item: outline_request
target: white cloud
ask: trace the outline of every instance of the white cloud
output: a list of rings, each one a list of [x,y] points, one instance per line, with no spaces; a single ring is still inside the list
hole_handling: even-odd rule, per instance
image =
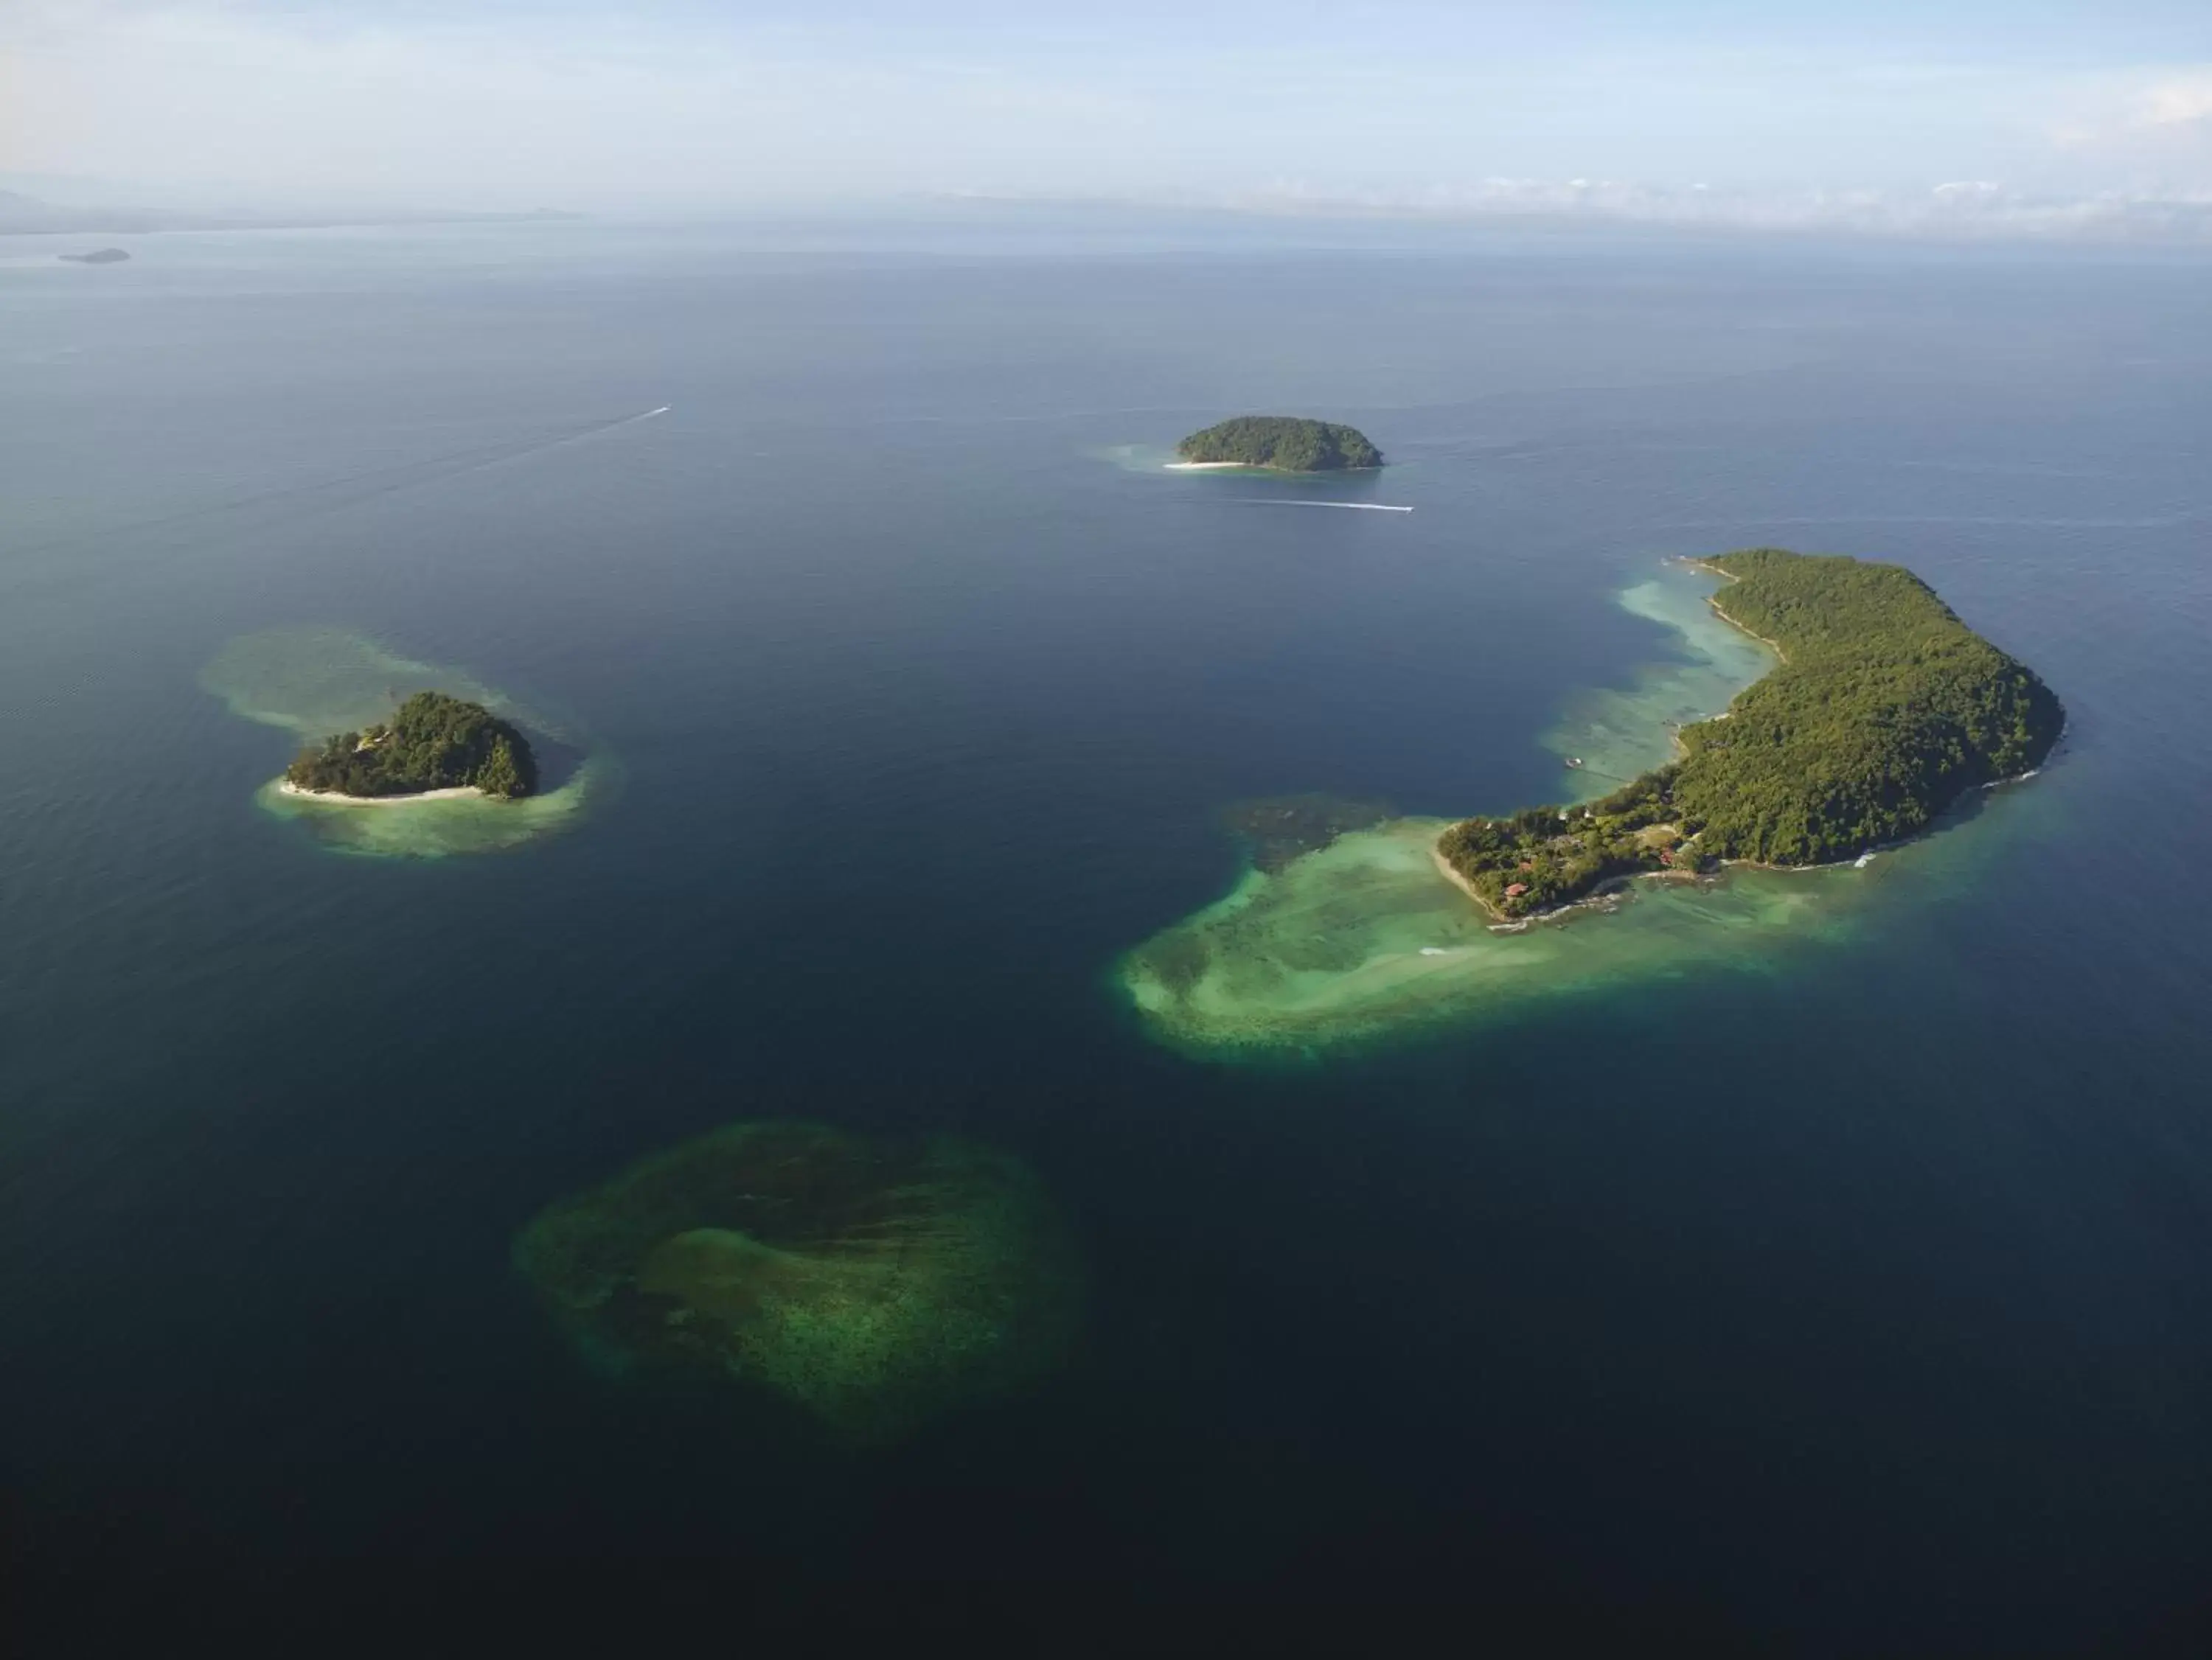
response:
[[[2136,100],[2136,124],[2148,127],[2166,127],[2212,122],[2212,69],[2160,82],[2140,93]]]
[[[927,27],[758,22],[765,6],[459,5],[363,0],[0,0],[0,170],[100,175],[149,186],[156,203],[222,191],[238,206],[371,196],[422,207],[796,203],[932,193],[956,185],[987,195],[1156,198],[1181,188],[1221,200],[1260,196],[1278,167],[1317,200],[1403,203],[1408,211],[1562,212],[1710,222],[2141,226],[2212,183],[2212,67],[2066,70],[1990,61],[1891,60],[1740,43],[1708,49],[1624,34],[1449,51],[1421,33],[1460,8],[1394,9],[1401,27],[1323,42],[1287,14],[1284,29],[1222,39],[1219,20],[1177,33],[1100,23],[1075,45],[1042,31],[988,33],[955,0]],[[1674,191],[1617,182],[1625,176],[1699,179],[1711,186]],[[1494,15],[1529,31],[1530,9],[1501,8]],[[1423,183],[1491,175],[1480,187]]]
[[[1003,64],[912,54],[895,61],[832,52],[792,29],[703,23],[685,33],[636,24],[611,11],[525,27],[458,9],[441,21],[380,21],[368,8],[296,21],[231,0],[149,4],[0,0],[0,88],[9,88],[12,140],[0,170],[129,178],[163,190],[222,184],[238,192],[375,194],[433,205],[449,200],[603,205],[617,200],[783,201],[920,191],[994,164],[1025,187],[1107,154],[1143,120],[1129,100],[1093,86],[1043,84]]]
[[[2190,192],[2212,185],[2212,66],[2187,66],[2097,76],[2078,88],[2061,114],[2051,135],[2056,151],[2110,173],[2122,173],[2139,185],[2154,178],[2172,189]]]

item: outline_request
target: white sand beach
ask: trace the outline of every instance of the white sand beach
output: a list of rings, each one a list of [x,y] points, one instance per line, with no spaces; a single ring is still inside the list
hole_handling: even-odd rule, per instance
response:
[[[459,786],[416,793],[384,797],[363,797],[328,791],[317,791],[302,789],[286,780],[280,780],[277,786],[280,794],[319,803],[341,805],[379,807],[410,804],[434,801],[472,798],[489,798],[486,792],[474,786]]]

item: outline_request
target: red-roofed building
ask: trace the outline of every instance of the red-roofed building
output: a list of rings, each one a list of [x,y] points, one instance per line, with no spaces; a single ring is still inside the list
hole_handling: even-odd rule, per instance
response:
[[[1527,884],[1518,882],[1509,885],[1504,890],[1504,895],[1509,898],[1518,897],[1528,892]]]

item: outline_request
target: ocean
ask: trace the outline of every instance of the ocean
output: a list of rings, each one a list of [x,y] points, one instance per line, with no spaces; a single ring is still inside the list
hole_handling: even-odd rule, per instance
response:
[[[2212,912],[2200,865],[2212,803],[2212,288],[2201,260],[2147,252],[1092,223],[979,221],[845,229],[589,224],[148,236],[123,266],[63,265],[48,238],[0,241],[0,1481],[16,1580],[33,1602],[188,1570],[197,1583],[585,1560],[738,1587],[899,1587],[1252,1609],[1323,1597],[1552,1612],[1791,1654],[2130,1653],[2203,1630],[2212,1495]],[[1856,877],[1844,920],[1795,934],[1680,922],[1686,945],[1494,1007],[1273,1045],[1170,1042],[1131,1002],[1116,965],[1238,884],[1245,858],[1223,815],[1254,798],[1320,793],[1438,816],[1557,798],[1561,733],[1697,662],[1644,593],[1676,557],[1759,543],[1903,561],[2056,689],[2070,725],[2050,765]],[[866,1136],[957,1136],[1018,1158],[1054,1197],[1083,1264],[1079,1335],[1047,1373],[866,1451],[833,1445],[787,1399],[585,1365],[514,1264],[513,1239],[542,1208],[720,1124],[802,1118]],[[296,742],[210,666],[302,629],[499,694],[597,769],[580,807],[518,845],[380,858],[256,803]],[[1395,464],[1322,488],[1164,473],[1156,463],[1183,432],[1250,409],[1352,421]],[[1411,512],[1279,512],[1325,498]]]

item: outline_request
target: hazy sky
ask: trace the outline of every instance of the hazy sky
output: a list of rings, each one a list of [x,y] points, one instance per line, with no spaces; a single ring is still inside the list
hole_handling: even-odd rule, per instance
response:
[[[1054,6],[1050,0],[669,0],[623,5],[562,0],[0,0],[0,172],[97,178],[248,197],[371,192],[431,204],[605,206],[639,191],[664,204],[824,202],[951,191],[1286,204],[1350,202],[1451,212],[1498,203],[1729,203],[1747,215],[2033,197],[2212,201],[2212,0],[2039,6],[2034,0],[1905,0],[1483,3],[1481,0],[1228,0]]]

